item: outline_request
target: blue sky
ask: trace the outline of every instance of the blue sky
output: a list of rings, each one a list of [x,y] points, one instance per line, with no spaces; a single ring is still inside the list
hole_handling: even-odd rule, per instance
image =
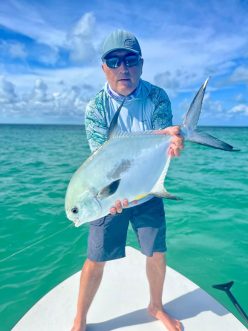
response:
[[[171,99],[175,124],[179,124],[195,93],[208,76],[211,76],[204,102],[203,111],[200,121],[202,125],[248,125],[248,1],[223,0],[207,1],[198,0],[190,1],[149,0],[139,1],[65,0],[1,0],[0,5],[0,123],[69,123],[82,124],[85,106],[89,99],[103,86],[105,79],[101,69],[99,51],[103,39],[115,29],[120,28],[133,32],[140,42],[144,59],[143,79],[147,80],[164,88]]]

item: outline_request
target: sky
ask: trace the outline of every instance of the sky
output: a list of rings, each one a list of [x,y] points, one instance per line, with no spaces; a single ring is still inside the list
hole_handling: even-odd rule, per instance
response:
[[[82,124],[84,120],[84,112],[87,102],[101,89],[105,82],[105,78],[101,68],[100,52],[103,39],[114,30],[120,28],[134,33],[140,42],[144,63],[142,78],[165,89],[171,100],[174,117],[174,124],[180,124],[196,92],[206,78],[210,77],[199,125],[238,126],[248,126],[248,0],[226,0],[186,0],[145,0],[141,1],[93,0],[0,0],[0,123],[33,123]]]

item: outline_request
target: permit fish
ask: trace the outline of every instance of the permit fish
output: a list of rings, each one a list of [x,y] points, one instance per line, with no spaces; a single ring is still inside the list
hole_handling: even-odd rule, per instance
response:
[[[84,223],[93,221],[109,214],[110,207],[114,206],[116,200],[128,199],[130,208],[136,203],[140,204],[149,196],[154,196],[172,199],[179,199],[167,191],[164,184],[171,158],[166,151],[169,147],[171,142],[171,136],[163,134],[156,134],[154,130],[130,133],[126,132],[119,132],[117,125],[118,118],[123,102],[116,112],[110,125],[108,140],[87,159],[72,176],[67,189],[65,201],[65,208],[68,219],[74,222],[77,227]],[[201,111],[203,99],[208,80],[207,79],[196,94],[191,104],[183,122],[180,128],[181,134],[186,140],[227,151],[235,151],[232,146],[206,133],[201,132],[197,129],[197,125]]]

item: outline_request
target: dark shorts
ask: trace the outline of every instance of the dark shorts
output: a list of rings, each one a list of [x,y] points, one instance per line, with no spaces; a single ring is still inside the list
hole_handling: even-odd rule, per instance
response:
[[[125,257],[125,250],[128,226],[130,221],[133,228],[137,236],[142,253],[147,256],[152,256],[154,252],[166,252],[166,246],[165,240],[166,232],[166,227],[164,207],[162,199],[158,198],[152,198],[152,199],[138,206],[124,209],[122,213],[114,215],[108,215],[90,223],[90,227],[88,241],[88,258],[93,261],[102,262]]]

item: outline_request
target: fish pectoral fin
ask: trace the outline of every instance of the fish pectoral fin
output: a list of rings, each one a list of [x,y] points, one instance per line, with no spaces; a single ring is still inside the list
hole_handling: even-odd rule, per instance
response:
[[[118,188],[120,183],[120,179],[119,179],[117,180],[116,180],[111,183],[105,187],[100,191],[98,192],[97,197],[97,198],[102,199],[106,198],[110,196],[116,192]]]

